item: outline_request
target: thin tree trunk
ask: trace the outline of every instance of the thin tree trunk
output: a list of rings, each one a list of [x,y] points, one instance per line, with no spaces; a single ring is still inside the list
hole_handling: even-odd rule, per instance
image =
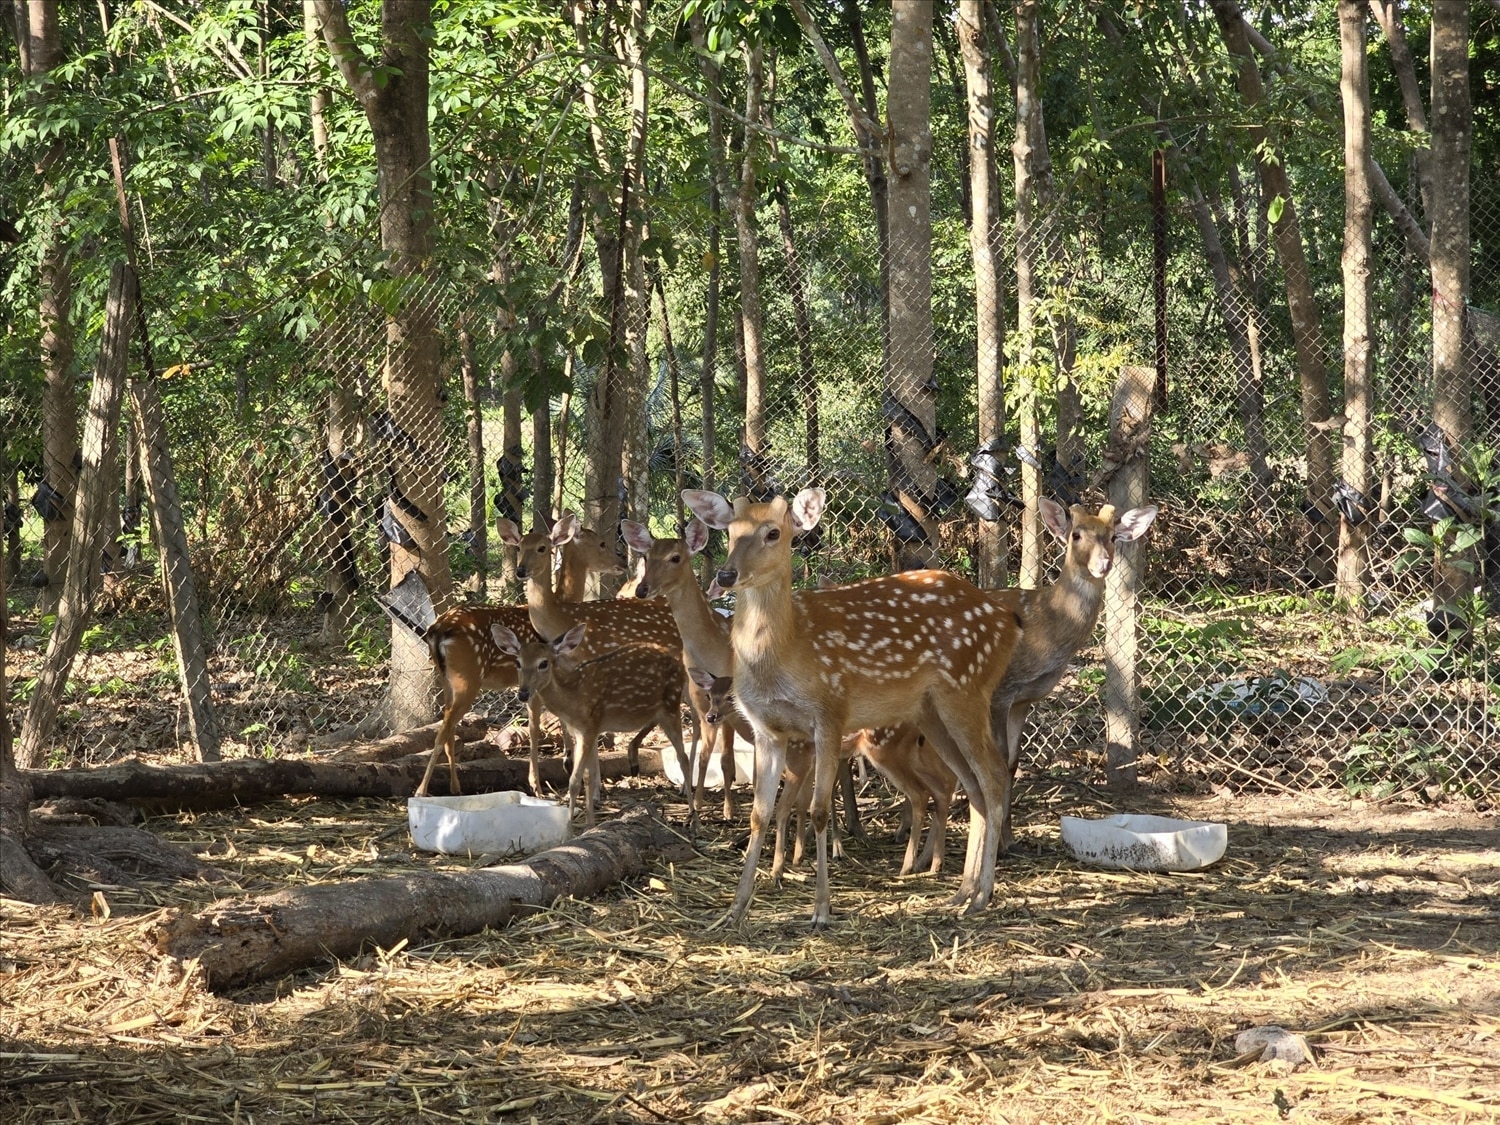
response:
[[[1001,205],[996,153],[995,104],[987,27],[981,0],[961,0],[957,28],[964,62],[967,96],[971,215],[970,244],[975,276],[977,440],[979,448],[1001,456],[1005,427],[1004,379],[1005,301],[1002,273],[1003,245],[999,209]],[[1003,518],[979,521],[977,536],[978,581],[981,586],[998,587],[1008,584],[1009,535]]]
[[[469,468],[469,514],[470,546],[475,562],[474,587],[481,601],[488,600],[488,562],[487,539],[488,513],[485,474],[486,470],[480,381],[473,337],[467,325],[462,325],[459,333],[463,390],[466,407],[466,424]]]
[[[441,414],[436,297],[430,277],[434,205],[430,177],[428,49],[432,26],[431,0],[382,0],[379,68],[358,45],[351,33],[344,5],[336,0],[316,0],[318,14],[330,53],[370,123],[374,144],[380,199],[381,242],[390,276],[402,281],[406,296],[386,321],[387,348],[384,378],[392,431],[393,485],[406,504],[390,503],[388,509],[409,534],[411,545],[390,544],[390,581],[393,586],[412,569],[421,571],[439,613],[451,606],[454,597],[447,553],[447,525],[443,486],[447,460]],[[393,623],[389,705],[391,725],[397,729],[422,723],[432,714],[437,686],[426,645],[403,627]]]
[[[797,358],[797,380],[802,399],[805,424],[804,451],[808,484],[817,486],[822,480],[820,449],[820,403],[812,341],[812,327],[807,298],[805,277],[795,238],[787,184],[782,180],[774,189],[783,254],[785,280],[793,311]],[[780,155],[772,127],[775,97],[774,66],[768,78],[763,120],[766,126],[769,156],[773,164],[779,163]]]
[[[1036,130],[1033,119],[1040,114],[1038,0],[1018,0],[1015,7],[1016,105],[1015,139],[1012,146],[1014,168],[1018,358],[1017,373],[1020,382],[1020,445],[1034,456],[1021,461],[1022,492],[1020,586],[1037,589],[1042,582],[1042,543],[1039,517],[1042,480],[1038,458],[1041,452],[1036,347],[1035,279],[1040,261],[1035,224],[1034,141]]]
[[[763,54],[759,43],[751,44],[746,53],[746,89],[745,128],[738,190],[733,203],[740,270],[740,329],[744,360],[745,393],[742,468],[745,475],[745,491],[754,498],[765,498],[768,486],[765,480],[767,445],[766,384],[758,233],[755,219],[758,137],[764,76]]]
[[[1396,0],[1369,0],[1369,5],[1381,29],[1390,53],[1392,68],[1398,80],[1409,131],[1419,136],[1428,133],[1428,122],[1414,62],[1406,40],[1404,23]],[[1420,186],[1424,213],[1431,215],[1431,177],[1429,148],[1418,145],[1412,152]]]
[[[50,738],[68,676],[88,622],[99,585],[104,528],[103,513],[115,479],[120,408],[126,382],[134,277],[127,264],[117,261],[112,271],[104,330],[85,427],[79,488],[74,508],[69,563],[53,629],[37,683],[31,696],[17,754],[17,763],[25,769],[40,762]]]
[[[1341,48],[1341,89],[1344,119],[1345,226],[1342,262],[1344,290],[1344,389],[1346,422],[1343,431],[1343,483],[1357,495],[1341,506],[1336,596],[1358,620],[1365,617],[1366,535],[1374,513],[1374,502],[1364,503],[1372,491],[1373,344],[1369,328],[1373,213],[1369,174],[1371,147],[1370,106],[1364,5],[1358,0],[1338,0]]]
[[[673,341],[666,292],[659,275],[653,270],[649,272],[651,286],[657,294],[660,312],[659,327],[669,374],[669,391],[672,414],[673,469],[674,477],[673,490],[675,525],[681,527],[684,521],[681,494],[685,486],[684,473],[684,454],[681,397],[681,376],[680,365]]]
[[[891,364],[887,374],[885,412],[888,471],[891,491],[916,527],[905,535],[897,530],[895,556],[898,570],[937,565],[940,530],[937,510],[936,423],[936,385],[933,367],[930,165],[932,150],[930,106],[933,8],[923,0],[894,0],[892,11],[891,55],[887,106],[891,179],[889,199]]]
[[[1332,577],[1337,534],[1332,505],[1333,470],[1331,442],[1326,424],[1330,416],[1330,398],[1322,347],[1320,319],[1303,244],[1297,210],[1285,168],[1264,125],[1251,125],[1246,132],[1257,153],[1257,166],[1266,202],[1282,200],[1281,213],[1271,227],[1277,256],[1281,263],[1298,364],[1307,466],[1305,509],[1309,523],[1305,560],[1314,582],[1322,585]],[[1237,0],[1210,0],[1227,49],[1237,64],[1239,92],[1248,109],[1255,111],[1264,101],[1263,87]]]
[[[39,489],[44,500],[42,572],[47,581],[38,601],[38,613],[48,614],[56,610],[69,554],[73,497],[77,486],[78,423],[73,370],[72,280],[67,231],[54,190],[50,184],[44,190],[41,211],[56,214],[39,263],[40,319],[41,330],[40,363],[45,381],[43,396],[43,476]],[[43,78],[65,61],[56,4],[13,0],[14,32],[19,49],[22,75],[31,80],[44,79],[36,88],[36,97],[43,100],[51,97],[53,83]],[[45,150],[35,169],[45,179],[66,153],[60,134]]]
[[[1431,85],[1432,91],[1431,208],[1432,351],[1433,357],[1433,420],[1457,452],[1463,449],[1473,436],[1472,376],[1464,349],[1464,314],[1469,293],[1470,263],[1469,175],[1472,137],[1471,101],[1468,82],[1470,17],[1467,3],[1438,3],[1432,8]],[[1476,556],[1472,552],[1439,560],[1434,593],[1438,605],[1454,604],[1474,585],[1474,575],[1451,563],[1466,562],[1472,570]]]
[[[717,479],[716,460],[715,399],[717,380],[723,202],[732,192],[726,160],[722,105],[724,95],[720,68],[706,48],[706,31],[701,11],[695,10],[689,20],[689,29],[707,90],[709,127],[709,207],[708,244],[709,270],[706,285],[703,344],[700,377],[702,456],[702,489],[713,490]]]
[[[533,526],[550,526],[552,518],[552,498],[556,483],[556,470],[553,453],[553,442],[550,395],[544,390],[532,415],[533,478],[532,487]],[[528,335],[532,342],[527,355],[533,384],[546,389],[548,383],[545,357],[542,341],[547,318],[544,313],[534,311],[528,315]]]
[[[629,73],[629,128],[626,157],[626,175],[634,201],[627,213],[623,264],[625,276],[625,344],[630,366],[625,389],[626,414],[622,472],[625,483],[624,510],[619,507],[620,499],[602,524],[593,525],[608,534],[615,533],[623,516],[645,522],[649,514],[649,472],[651,453],[649,436],[648,393],[652,381],[647,346],[650,315],[650,297],[641,250],[646,226],[639,217],[645,206],[646,172],[650,88],[644,59],[647,0],[631,0],[629,25],[618,38],[617,54]]]

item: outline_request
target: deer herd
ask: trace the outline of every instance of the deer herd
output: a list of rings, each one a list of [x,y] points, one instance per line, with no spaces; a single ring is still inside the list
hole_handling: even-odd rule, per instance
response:
[[[728,919],[739,921],[749,908],[766,830],[776,822],[773,882],[782,875],[793,817],[793,863],[800,859],[806,820],[815,845],[815,928],[831,922],[828,874],[832,793],[841,764],[862,756],[906,799],[911,825],[901,873],[941,870],[948,810],[960,785],[970,804],[969,838],[961,881],[951,902],[967,913],[985,908],[994,888],[996,863],[1011,841],[1011,793],[1026,716],[1056,685],[1097,622],[1117,543],[1137,540],[1155,519],[1155,507],[1091,512],[1042,499],[1039,514],[1066,551],[1057,581],[1044,589],[982,589],[946,570],[918,570],[810,590],[793,589],[793,536],[817,527],[827,501],[821,488],[759,503],[694,489],[681,494],[693,517],[680,538],[656,539],[644,525],[623,520],[620,537],[640,558],[631,598],[581,600],[589,573],[626,573],[611,541],[565,512],[551,530],[524,534],[509,520],[499,520],[499,535],[516,553],[516,575],[526,581],[526,606],[455,608],[431,621],[424,635],[446,691],[442,724],[417,794],[426,795],[439,757],[447,756],[451,791],[459,792],[453,742],[457,725],[482,689],[516,689],[528,708],[531,787],[539,793],[538,738],[542,708],[555,714],[573,748],[568,801],[592,827],[599,798],[598,739],[605,732],[628,733],[631,769],[641,740],[656,726],[666,733],[681,769],[691,828],[697,823],[709,760],[717,747],[723,767],[723,816],[733,818],[734,736],[754,743],[753,801],[744,870]],[[713,583],[737,601],[732,619],[714,609],[692,566],[713,529],[727,532],[728,554]],[[684,746],[681,707],[685,697],[692,711],[697,773]]]

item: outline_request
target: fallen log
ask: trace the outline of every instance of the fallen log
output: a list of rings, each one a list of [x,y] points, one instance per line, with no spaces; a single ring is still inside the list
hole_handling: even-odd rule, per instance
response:
[[[434,746],[441,723],[435,722],[374,740],[348,743],[328,748],[329,760],[336,761],[356,760],[374,762],[388,762],[415,753],[425,751],[430,753]],[[467,743],[483,738],[487,733],[489,725],[481,721],[465,719],[460,721],[456,729],[456,736],[459,741]]]
[[[521,863],[462,872],[432,872],[301,887],[262,897],[221,902],[195,915],[172,911],[150,932],[159,953],[180,973],[190,972],[194,961],[208,989],[223,990],[277,977],[332,958],[351,957],[367,947],[390,948],[403,939],[418,941],[459,936],[507,924],[528,909],[546,906],[563,897],[587,898],[628,877],[644,873],[653,859],[665,852],[688,854],[682,841],[651,808],[637,808],[584,833],[567,844],[540,853]]]
[[[249,759],[155,767],[136,762],[87,769],[18,771],[21,779],[30,784],[35,800],[63,797],[140,801],[167,808],[199,808],[207,805],[246,804],[299,794],[333,797],[409,797],[415,790],[428,760],[425,752],[392,762],[345,762],[305,759]],[[529,792],[528,765],[525,759],[486,758],[459,765],[460,785],[465,794],[513,790]],[[543,782],[555,790],[565,787],[567,779],[561,758],[547,758],[540,761]],[[601,774],[606,780],[625,776],[629,769],[624,752],[600,754]],[[642,747],[640,755],[641,774],[660,773],[660,754]],[[434,796],[446,791],[446,770],[433,778]]]

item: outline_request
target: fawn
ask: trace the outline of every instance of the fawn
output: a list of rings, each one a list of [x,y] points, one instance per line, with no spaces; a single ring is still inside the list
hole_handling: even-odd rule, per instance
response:
[[[427,642],[430,656],[443,682],[444,698],[443,719],[427,767],[414,795],[427,796],[439,756],[446,754],[450,777],[450,794],[458,795],[460,788],[453,746],[457,725],[472,706],[481,690],[509,690],[517,687],[515,663],[498,650],[491,636],[490,626],[499,624],[509,628],[524,640],[538,640],[526,606],[480,606],[451,609],[424,626],[418,620],[401,619]],[[618,571],[624,569],[612,549],[606,551],[586,539],[578,549],[565,557],[564,566],[586,573]],[[539,761],[540,706],[528,703],[529,783],[534,795],[541,792]],[[431,599],[423,585],[417,598],[426,604],[425,620],[431,617]]]
[[[729,530],[729,555],[718,577],[721,587],[739,592],[738,611],[731,631],[736,696],[756,735],[756,781],[746,865],[728,919],[743,919],[753,893],[757,866],[791,738],[808,738],[814,745],[814,781],[811,816],[817,843],[817,872],[813,926],[825,927],[832,918],[827,873],[829,800],[844,731],[913,721],[971,795],[970,837],[962,881],[953,902],[970,912],[984,908],[993,893],[995,863],[1008,835],[1009,773],[994,744],[987,703],[1006,668],[1022,632],[1019,595],[981,591],[957,575],[934,570],[907,572],[826,590],[792,592],[791,542],[795,531],[815,528],[827,501],[823,489],[809,488],[788,503],[783,496],[761,504],[698,490],[684,490],[684,501],[706,524]]]
[[[616,648],[583,663],[573,658],[590,626],[582,621],[552,642],[522,642],[515,632],[499,624],[492,628],[493,640],[501,650],[516,659],[521,698],[537,697],[555,714],[574,741],[574,762],[569,784],[569,813],[575,809],[581,786],[585,790],[585,825],[591,828],[595,822],[595,793],[599,777],[597,742],[601,733],[633,731],[656,724],[664,729],[686,774],[687,764],[681,726],[683,676],[680,654],[653,644],[633,644]]]
[[[1146,532],[1158,514],[1155,505],[1133,509],[1116,518],[1112,507],[1106,504],[1095,516],[1080,505],[1067,509],[1049,498],[1040,499],[1040,511],[1045,525],[1066,548],[1061,571],[1055,583],[1042,589],[1021,591],[1022,613],[1027,627],[991,701],[991,722],[996,741],[1006,749],[1008,769],[1013,777],[1018,766],[1022,728],[1032,707],[1047,696],[1062,677],[1070,660],[1090,637],[1099,616],[1105,592],[1105,579],[1113,565],[1116,542],[1133,542]]]

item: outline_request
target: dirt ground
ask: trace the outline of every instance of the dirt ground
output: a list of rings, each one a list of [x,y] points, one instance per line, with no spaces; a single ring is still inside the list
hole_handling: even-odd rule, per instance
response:
[[[147,826],[223,868],[231,886],[151,884],[141,889],[101,888],[89,920],[0,900],[0,1120],[18,1125],[58,1121],[641,1122],[968,1122],[1147,1121],[1462,1122],[1500,1118],[1500,817],[1458,808],[1375,806],[1316,796],[1175,797],[1147,792],[1118,808],[1097,790],[1032,776],[1017,790],[1018,846],[1001,865],[994,905],[979,917],[957,918],[949,907],[966,827],[959,812],[943,877],[896,878],[895,805],[876,784],[861,802],[873,842],[852,844],[833,874],[835,925],[810,934],[811,884],[805,865],[776,890],[763,882],[744,930],[707,929],[729,903],[741,864],[743,829],[709,818],[692,854],[591,902],[566,901],[505,931],[384,951],[238,993],[218,996],[160,970],[143,937],[160,907],[200,908],[217,896],[453,863],[411,852],[401,802],[285,801],[269,806],[155,818]],[[1144,810],[1229,822],[1228,855],[1204,872],[1164,876],[1083,869],[1058,840],[1059,814],[1101,815]],[[1236,1053],[1236,1034],[1271,1023],[1301,1033],[1314,1058],[1299,1067]],[[607,793],[612,809],[652,799],[679,825],[684,810],[659,780],[637,780]]]

